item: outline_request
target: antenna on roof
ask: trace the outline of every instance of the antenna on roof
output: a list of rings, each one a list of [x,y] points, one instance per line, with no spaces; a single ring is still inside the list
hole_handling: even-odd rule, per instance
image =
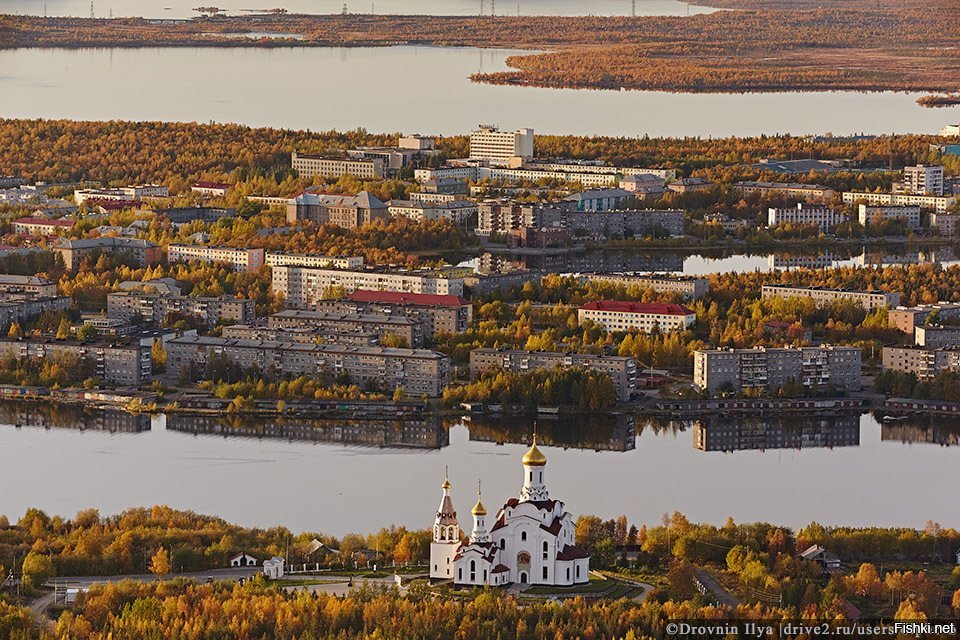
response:
[[[636,17],[636,0],[632,0],[631,15],[632,17]]]
[[[90,7],[90,18],[93,19],[95,18],[94,9],[94,4],[93,0],[91,0]]]

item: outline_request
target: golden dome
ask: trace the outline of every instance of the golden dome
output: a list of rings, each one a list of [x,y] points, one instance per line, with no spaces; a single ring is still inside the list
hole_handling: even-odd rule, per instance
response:
[[[452,486],[449,481],[448,476],[448,467],[445,466],[445,479],[441,486],[443,490],[449,490]]]
[[[448,479],[445,479],[441,486],[443,490],[447,490],[451,488],[451,485]]]
[[[536,442],[536,435],[534,435],[532,444],[529,450],[525,454],[522,459],[523,466],[545,466],[547,460],[544,454],[538,449]]]
[[[483,516],[487,515],[487,511],[478,496],[478,500],[475,506],[473,507],[472,511],[472,515]]]

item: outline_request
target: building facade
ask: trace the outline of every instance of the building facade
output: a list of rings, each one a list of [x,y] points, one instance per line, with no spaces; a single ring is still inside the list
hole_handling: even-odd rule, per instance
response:
[[[367,290],[439,295],[463,295],[463,278],[449,277],[437,272],[394,272],[374,270],[361,271],[351,270],[316,269],[291,266],[280,266],[272,268],[272,287],[274,291],[284,295],[287,306],[298,307],[312,306],[329,295],[324,295],[337,287],[348,293],[361,289]]]
[[[913,374],[920,380],[930,380],[943,371],[960,369],[960,348],[936,348],[916,346],[885,346],[882,350],[882,367],[884,371],[890,370]]]
[[[942,196],[944,195],[944,174],[942,166],[917,165],[904,167],[903,174],[902,191],[908,194]]]
[[[308,310],[283,310],[268,317],[268,328],[275,329],[306,327],[322,331],[354,331],[382,336],[393,335],[404,340],[409,347],[421,347],[424,342],[423,325],[404,316],[396,315],[361,314],[313,311]]]
[[[921,223],[921,208],[916,205],[873,205],[862,203],[858,207],[858,220],[861,225],[866,227],[879,221],[900,221],[910,230],[919,230]]]
[[[222,263],[230,266],[232,270],[240,272],[251,272],[256,271],[264,265],[265,252],[263,248],[239,248],[220,246],[169,244],[168,249],[168,259],[171,263],[180,261],[185,262],[195,261],[207,263]]]
[[[794,207],[777,208],[773,207],[768,209],[768,219],[767,223],[770,228],[786,224],[801,225],[814,225],[823,233],[846,220],[845,216],[828,207],[822,206],[812,206],[799,203]]]
[[[692,326],[696,320],[695,312],[681,305],[673,304],[646,303],[615,301],[595,301],[585,305],[578,310],[578,322],[582,325],[588,321],[600,326],[610,332],[620,332],[632,329],[645,333],[650,333],[656,328],[662,332],[682,331]]]
[[[534,156],[534,129],[525,128],[510,132],[500,131],[498,127],[491,125],[480,125],[477,130],[470,133],[470,151],[469,156],[471,160],[484,160],[494,164],[508,164],[513,158],[530,159]]]
[[[139,386],[150,381],[152,368],[151,348],[137,343],[129,345],[115,345],[107,343],[84,343],[72,341],[37,340],[24,340],[1,337],[0,342],[0,358],[32,358],[57,360],[69,357],[76,357],[91,368],[93,375],[107,383],[119,386]]]
[[[659,292],[675,292],[687,299],[699,299],[709,292],[709,283],[706,278],[691,276],[649,273],[598,273],[596,274],[584,274],[579,277],[587,281],[650,289]]]
[[[896,205],[919,206],[923,209],[929,209],[943,214],[956,203],[956,198],[951,195],[938,196],[897,193],[847,192],[843,192],[842,197],[843,204],[856,204],[863,203],[875,205]]]
[[[317,303],[317,310],[323,311],[332,310],[351,313],[374,313],[392,315],[402,315],[415,320],[425,322],[430,335],[464,333],[473,321],[473,304],[461,296],[453,295],[437,295],[368,290],[357,290],[338,300],[324,300]]]
[[[5,274],[0,274],[0,294],[8,295],[11,294],[21,294],[26,296],[41,297],[53,297],[57,295],[57,285],[54,281],[36,276]]]
[[[761,296],[764,300],[776,297],[793,297],[810,298],[814,300],[817,306],[824,306],[835,302],[848,301],[856,303],[869,310],[897,307],[900,300],[900,293],[896,292],[870,291],[864,291],[848,289],[834,289],[823,287],[805,287],[789,285],[773,284],[762,286]]]
[[[861,387],[861,350],[853,347],[824,346],[820,347],[804,347],[729,349],[697,350],[694,355],[694,386],[711,393],[725,389],[737,392],[771,391],[782,387],[792,380],[809,389],[830,385],[852,391],[858,391]]]
[[[199,318],[211,327],[222,321],[243,324],[256,321],[255,300],[241,299],[230,296],[212,297],[184,296],[177,294],[131,290],[112,292],[107,295],[107,317],[127,322],[138,320],[162,325],[171,314],[180,314]]]
[[[286,219],[288,224],[294,225],[299,221],[310,221],[320,224],[332,224],[341,228],[352,229],[377,221],[389,221],[389,210],[387,205],[368,192],[363,191],[354,196],[323,194],[304,192],[286,203]]]
[[[67,270],[77,270],[84,258],[105,255],[129,261],[137,267],[144,267],[154,265],[161,261],[162,253],[160,246],[148,241],[134,238],[110,237],[95,238],[74,240],[62,240],[54,249],[60,253]]]
[[[301,177],[326,177],[337,178],[348,175],[364,179],[376,179],[384,177],[386,168],[383,159],[379,157],[359,158],[340,157],[308,154],[300,154],[293,151],[291,163],[292,169],[296,170]]]
[[[361,256],[327,256],[312,254],[301,254],[272,251],[266,251],[265,256],[265,263],[270,267],[283,266],[295,266],[315,268],[357,269],[363,266],[365,259]]]

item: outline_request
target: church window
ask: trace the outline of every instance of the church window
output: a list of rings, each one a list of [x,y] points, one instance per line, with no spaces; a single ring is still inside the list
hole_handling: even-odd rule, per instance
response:
[[[579,578],[580,576],[580,567],[581,566],[577,565],[575,570],[576,574],[576,577]]]
[[[450,564],[450,558],[448,557],[446,558],[447,564]]]
[[[522,531],[521,534],[521,539],[522,541],[526,541],[527,540],[527,536],[526,531]]]
[[[476,567],[475,565],[475,561],[473,560],[471,560],[470,567],[471,572],[474,572]]]
[[[566,569],[566,580],[569,581],[570,579],[570,570],[568,566]]]
[[[529,472],[529,479],[532,483],[533,480],[533,471]]]
[[[547,559],[548,557],[549,545],[547,541],[543,541],[543,559]]]
[[[544,580],[548,580],[548,567],[544,566],[542,569],[542,576]]]
[[[505,549],[505,539],[501,538],[499,542],[499,547],[502,551],[503,550]]]
[[[458,570],[458,580],[462,580],[462,568],[461,568],[459,569]]]
[[[487,571],[488,570],[484,569],[483,574],[483,580],[486,584],[487,580]]]

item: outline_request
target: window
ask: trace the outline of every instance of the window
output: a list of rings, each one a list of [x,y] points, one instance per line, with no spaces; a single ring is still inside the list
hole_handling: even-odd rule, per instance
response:
[[[475,561],[473,560],[471,560],[470,564],[470,568],[471,572],[474,572],[475,570]]]
[[[577,565],[575,571],[577,579],[578,578],[580,577],[580,567],[581,566]]]
[[[568,566],[566,569],[566,580],[569,581],[570,579],[570,570]]]
[[[526,541],[527,540],[527,536],[526,531],[522,531],[521,534],[521,539],[522,541]]]
[[[505,548],[505,539],[500,539],[499,544],[499,548],[502,550],[506,549]]]
[[[547,559],[548,557],[549,548],[549,544],[546,540],[543,543],[543,559]]]
[[[542,578],[545,580],[549,579],[548,578],[548,567],[544,566],[542,569]]]
[[[460,569],[458,569],[458,580],[462,580],[462,568]]]

